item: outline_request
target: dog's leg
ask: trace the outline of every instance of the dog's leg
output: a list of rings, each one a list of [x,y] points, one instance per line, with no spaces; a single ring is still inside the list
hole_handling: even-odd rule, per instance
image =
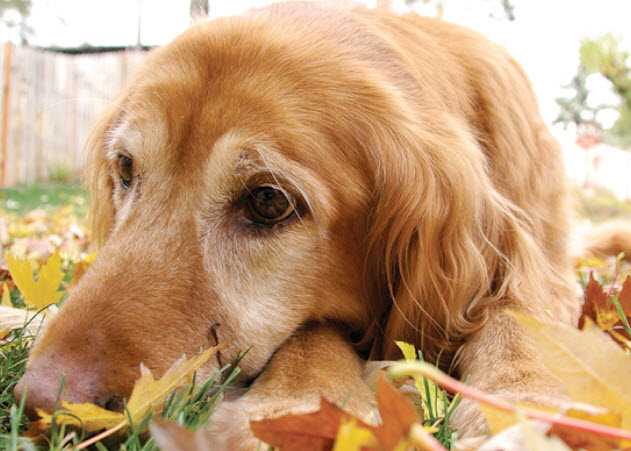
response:
[[[460,359],[459,372],[463,379],[469,377],[468,384],[487,392],[505,399],[516,401],[520,400],[543,405],[556,405],[568,398],[567,391],[559,380],[546,368],[540,355],[526,334],[513,318],[500,310],[492,313],[484,327],[480,330],[462,347]],[[464,398],[452,416],[451,423],[461,436],[472,436],[481,434],[487,430],[488,426],[476,401]]]
[[[331,327],[320,325],[313,325],[297,331],[274,355],[262,373],[253,384],[247,393],[237,400],[224,402],[213,416],[207,436],[214,449],[246,450],[255,449],[259,443],[250,432],[249,420],[278,417],[288,414],[301,414],[319,410],[320,395],[339,404],[344,403],[344,409],[361,417],[365,417],[374,406],[374,396],[363,380],[363,364],[350,343]]]

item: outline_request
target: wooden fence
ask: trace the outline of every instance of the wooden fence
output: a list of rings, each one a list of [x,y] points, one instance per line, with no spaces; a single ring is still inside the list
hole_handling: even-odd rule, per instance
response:
[[[0,47],[0,88],[0,154],[1,162],[0,185],[5,187],[46,180],[57,175],[80,172],[82,164],[81,151],[90,129],[100,112],[122,87],[133,71],[145,56],[145,52],[131,50],[105,53],[67,54],[5,44]]]

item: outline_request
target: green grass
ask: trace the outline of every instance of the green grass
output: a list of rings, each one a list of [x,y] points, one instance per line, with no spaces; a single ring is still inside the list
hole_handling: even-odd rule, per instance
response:
[[[57,424],[46,441],[38,445],[21,436],[27,429],[28,420],[23,413],[23,404],[17,403],[13,396],[13,388],[24,372],[30,344],[33,337],[23,335],[22,330],[17,330],[0,348],[0,449],[5,450],[51,450],[72,449],[88,437],[83,431],[66,428],[63,421],[63,416],[57,416]],[[225,390],[240,372],[237,361],[225,366],[208,380],[197,386],[195,381],[172,393],[165,401],[161,420],[170,421],[186,428],[194,430],[208,424],[212,414],[223,399]],[[131,451],[151,451],[159,449],[147,431],[147,426],[153,418],[152,414],[148,414],[137,424],[132,424],[124,434],[98,443],[93,449],[123,449]]]
[[[78,182],[71,183],[53,182],[40,184],[0,189],[0,209],[18,216],[24,216],[29,212],[36,209],[44,209],[47,213],[63,207],[69,205],[76,209],[77,214],[85,213],[87,205],[87,193],[85,189],[80,186]]]
[[[631,202],[620,200],[605,188],[595,190],[589,194],[582,190],[576,189],[574,192],[575,208],[579,216],[594,223],[600,223],[611,219],[618,218],[622,219],[624,218],[631,219]]]

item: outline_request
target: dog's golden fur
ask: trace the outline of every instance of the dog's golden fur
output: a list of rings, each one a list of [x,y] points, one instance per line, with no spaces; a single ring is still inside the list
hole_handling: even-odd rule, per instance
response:
[[[575,288],[566,243],[568,227],[564,174],[559,149],[543,123],[526,74],[505,51],[474,32],[439,20],[366,9],[338,9],[311,4],[286,4],[197,25],[165,47],[155,51],[95,127],[88,142],[88,171],[95,239],[102,247],[98,258],[34,347],[25,380],[28,385],[29,406],[52,404],[61,372],[67,374],[67,399],[95,401],[107,405],[115,397],[128,395],[141,361],[159,374],[184,353],[192,356],[206,343],[215,344],[208,330],[219,322],[219,338],[230,345],[223,356],[226,361],[252,346],[241,365],[255,381],[247,395],[223,405],[212,422],[217,442],[253,444],[246,419],[314,409],[321,393],[340,403],[353,390],[347,407],[362,414],[370,410],[371,396],[362,381],[358,352],[380,359],[399,358],[394,339],[416,343],[431,361],[444,349],[442,363],[477,387],[514,398],[547,401],[564,395],[524,334],[504,310],[508,308],[538,316],[549,308],[557,319],[568,320],[575,311]],[[296,213],[270,227],[253,224],[243,216],[251,191],[263,185],[281,189],[291,198]],[[464,403],[453,419],[463,434],[480,433],[484,423],[474,405]],[[128,191],[121,186],[118,166],[121,154],[133,160],[133,179]]]

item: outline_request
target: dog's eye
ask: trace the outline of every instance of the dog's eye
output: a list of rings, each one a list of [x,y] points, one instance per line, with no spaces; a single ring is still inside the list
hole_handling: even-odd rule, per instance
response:
[[[254,189],[250,192],[249,203],[249,207],[246,212],[247,218],[256,223],[263,224],[271,224],[279,222],[287,218],[292,215],[294,211],[294,207],[288,196],[282,191],[276,188],[269,186],[262,186]]]
[[[133,160],[125,155],[119,155],[119,164],[118,162],[119,176],[121,186],[124,190],[128,190],[132,184],[133,178]]]

